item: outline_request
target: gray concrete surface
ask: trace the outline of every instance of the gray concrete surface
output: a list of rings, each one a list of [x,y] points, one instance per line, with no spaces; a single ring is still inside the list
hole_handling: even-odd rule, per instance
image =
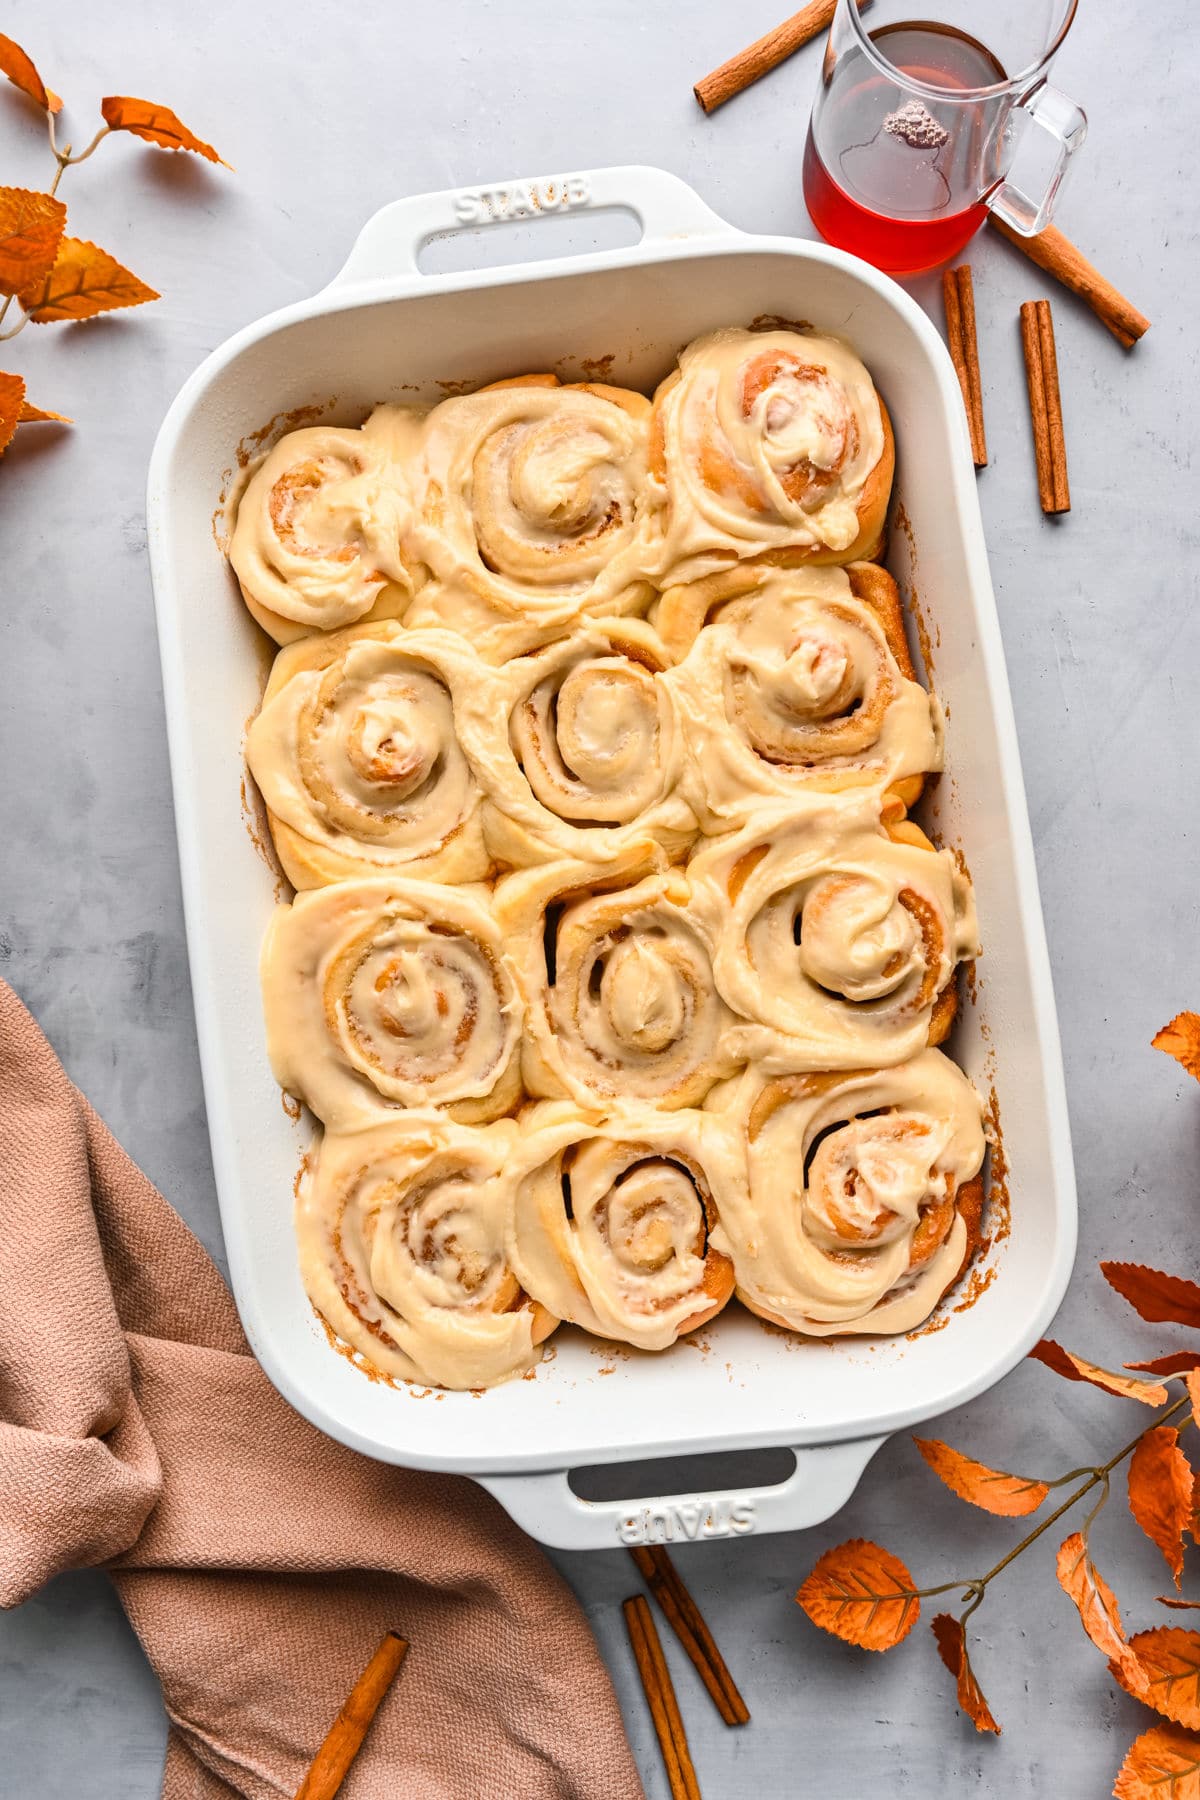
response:
[[[325,283],[366,215],[394,195],[552,169],[644,160],[677,171],[738,226],[807,235],[799,163],[817,56],[811,51],[709,121],[694,106],[690,82],[782,12],[781,0],[678,6],[599,0],[586,10],[527,0],[331,7],[307,0],[211,0],[203,7],[15,0],[2,21],[69,101],[72,135],[89,134],[96,97],[113,90],[164,99],[236,164],[236,175],[116,140],[63,182],[74,230],[107,246],[164,294],[160,305],[79,328],[26,332],[0,359],[26,374],[34,400],[75,416],[73,432],[25,430],[1,467],[0,961],[119,1138],[221,1257],[183,938],[143,515],[146,456],[168,400],[201,357],[236,327]],[[1091,134],[1059,221],[1154,318],[1154,330],[1132,355],[1002,243],[974,247],[991,463],[980,484],[1019,726],[1063,1033],[1081,1199],[1081,1251],[1060,1334],[1103,1361],[1161,1343],[1166,1334],[1140,1326],[1094,1272],[1100,1254],[1196,1268],[1200,1092],[1147,1044],[1156,1026],[1199,996],[1200,859],[1194,798],[1200,757],[1200,611],[1198,604],[1195,116],[1200,44],[1185,0],[1130,14],[1112,0],[1085,0],[1056,77],[1090,112]],[[900,1438],[880,1453],[843,1516],[812,1532],[689,1549],[679,1559],[750,1698],[753,1727],[726,1733],[684,1666],[678,1679],[707,1800],[770,1792],[820,1800],[948,1794],[1099,1800],[1147,1713],[1115,1689],[1052,1578],[1052,1539],[1013,1568],[976,1619],[976,1662],[1005,1736],[981,1740],[959,1716],[925,1627],[893,1658],[866,1657],[814,1632],[791,1597],[819,1550],[852,1533],[882,1538],[931,1581],[990,1566],[1018,1529],[961,1508]],[[0,1793],[28,1800],[148,1800],[157,1793],[165,1725],[155,1684],[101,1575],[66,1577],[0,1623]],[[935,1431],[1008,1467],[1048,1473],[1106,1454],[1132,1432],[1131,1409],[1027,1366]],[[1037,508],[1015,313],[1019,301],[1045,293],[1054,299],[1075,508],[1068,519],[1044,522]],[[559,1557],[601,1636],[652,1800],[667,1792],[615,1609],[631,1578],[621,1553]],[[1160,1621],[1165,1570],[1131,1524],[1119,1490],[1098,1530],[1099,1555],[1135,1626]],[[0,95],[4,181],[41,184],[49,158],[29,109],[7,87]]]

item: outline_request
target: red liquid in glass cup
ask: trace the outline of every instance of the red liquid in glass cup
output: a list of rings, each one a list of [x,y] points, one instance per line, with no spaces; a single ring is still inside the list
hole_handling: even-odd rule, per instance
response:
[[[894,274],[916,274],[953,259],[983,222],[988,210],[978,197],[990,184],[987,146],[979,141],[983,127],[973,121],[966,134],[944,128],[936,117],[937,101],[930,97],[924,118],[904,104],[904,96],[864,55],[840,60],[810,124],[803,165],[804,196],[812,221],[824,239]],[[899,73],[947,91],[984,88],[1007,79],[1002,65],[983,44],[950,26],[918,22],[894,24],[869,36]]]

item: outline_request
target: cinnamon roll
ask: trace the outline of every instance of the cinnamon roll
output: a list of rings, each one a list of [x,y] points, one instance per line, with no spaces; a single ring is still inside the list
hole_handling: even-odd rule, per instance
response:
[[[375,1124],[403,1108],[437,1105],[466,1121],[494,1118],[511,1109],[519,1092],[518,1044],[523,1012],[513,970],[484,889],[449,888],[403,878],[375,877],[309,891],[275,913],[263,944],[262,977],[269,1054],[276,1079],[336,1132]]]
[[[954,1019],[955,994],[951,979],[958,962],[979,952],[972,886],[949,851],[938,851],[910,820],[881,827],[878,795],[845,793],[836,796],[798,795],[788,808],[763,809],[744,830],[713,841],[690,862],[691,910],[712,945],[715,985],[732,1009],[765,1029],[756,1052],[773,1072],[897,1064],[945,1037]]]
[[[409,545],[436,578],[420,595],[410,622],[444,624],[470,637],[480,654],[496,662],[550,640],[583,612],[618,614],[643,608],[650,596],[633,554],[645,465],[649,401],[630,390],[589,383],[564,386],[550,374],[524,377],[442,402],[426,419],[418,476],[418,505]]]
[[[297,889],[389,871],[437,881],[470,883],[487,875],[492,861],[484,844],[481,791],[456,733],[456,712],[477,678],[477,668],[460,640],[445,632],[409,632],[392,621],[304,639],[276,656],[260,712],[249,728],[245,758],[267,806],[272,836],[284,871]]]
[[[722,1118],[738,1121],[745,1134],[749,1183],[723,1204],[713,1240],[734,1260],[738,1296],[753,1312],[788,1329],[811,1335],[903,1332],[920,1324],[962,1272],[978,1244],[983,1198],[981,1172],[985,1151],[982,1101],[966,1078],[940,1051],[926,1050],[907,1063],[884,1069],[812,1073],[765,1081],[752,1071],[720,1096]]]
[[[498,861],[520,868],[568,856],[601,863],[611,861],[635,842],[657,842],[673,854],[685,848],[695,836],[694,814],[676,790],[682,750],[671,697],[661,677],[667,661],[654,632],[639,619],[585,621],[568,637],[535,653],[511,660],[488,681],[476,682],[458,711],[461,738],[487,792],[484,821],[488,845]]]
[[[496,917],[512,953],[528,1016],[521,1058],[525,1086],[533,1095],[571,1095],[582,1105],[596,1108],[629,1098],[670,1109],[692,1105],[742,1060],[730,1031],[735,1022],[714,988],[710,954],[688,911],[688,883],[678,871],[652,871],[649,857],[627,861],[602,877],[586,865],[562,863],[508,877],[497,886]]]
[[[941,714],[936,702],[917,681],[904,635],[899,595],[892,577],[874,564],[858,563],[848,569],[814,568],[787,570],[742,564],[663,597],[658,622],[680,642],[692,631],[691,648],[665,679],[675,699],[688,750],[682,787],[707,831],[728,830],[765,801],[786,799],[804,789],[836,790],[868,785],[886,791],[898,813],[919,799],[925,773],[941,768]]]
[[[400,546],[412,512],[402,452],[416,440],[416,416],[385,408],[385,424],[370,419],[361,431],[322,426],[291,432],[276,444],[251,478],[240,499],[228,554],[248,609],[265,631],[282,645],[314,631],[335,630],[367,617],[399,616],[407,604],[414,582]]]
[[[678,367],[660,386],[654,399],[649,458],[650,494],[660,509],[656,568],[661,585],[695,579],[733,560],[842,563],[875,556],[881,547],[894,467],[894,448],[889,418],[865,367],[845,343],[832,338],[785,330],[754,332],[732,327],[696,340],[681,353]]]
[[[690,1110],[667,1114],[625,1104],[602,1122],[585,1120],[565,1102],[546,1102],[523,1115],[506,1251],[521,1284],[555,1314],[600,1336],[648,1350],[662,1350],[709,1320],[725,1305],[733,1290],[733,1264],[712,1242],[724,1204],[741,1180],[740,1145],[720,1119]]]
[[[348,1136],[325,1136],[314,1173],[300,1186],[296,1220],[302,1276],[311,1301],[339,1339],[384,1375],[456,1389],[485,1388],[530,1369],[539,1359],[538,1347],[558,1322],[522,1289],[505,1250],[510,1188],[505,1174],[517,1136],[512,1120],[474,1129],[427,1112]]]

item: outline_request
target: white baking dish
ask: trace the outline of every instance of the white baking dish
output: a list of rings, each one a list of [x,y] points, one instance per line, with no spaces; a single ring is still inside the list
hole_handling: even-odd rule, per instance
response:
[[[704,1536],[811,1525],[837,1509],[886,1435],[965,1401],[1005,1374],[1042,1333],[1064,1293],[1074,1253],[1075,1199],[1058,1036],[1016,740],[961,400],[947,352],[929,321],[897,285],[851,258],[809,242],[744,235],[725,225],[676,177],[631,167],[401,200],[368,221],[339,277],[321,294],[251,325],[213,353],[185,385],[163,424],[150,465],[148,517],[193,988],[215,1172],[234,1291],[250,1343],[273,1382],[304,1415],[335,1437],[383,1460],[476,1476],[538,1537],[561,1546],[605,1545],[649,1535]],[[272,878],[250,842],[239,798],[243,725],[258,703],[264,658],[216,541],[213,516],[239,440],[299,407],[354,424],[379,400],[436,401],[451,381],[474,384],[529,368],[554,367],[569,378],[605,365],[615,381],[651,389],[686,341],[717,326],[771,314],[847,335],[873,372],[897,423],[900,500],[920,562],[912,571],[906,531],[893,532],[896,574],[915,580],[935,641],[935,681],[950,713],[946,774],[934,800],[937,828],[964,851],[976,883],[985,950],[976,1005],[967,1008],[953,1049],[977,1082],[998,1088],[1011,1195],[1012,1233],[989,1251],[992,1284],[941,1329],[902,1340],[791,1342],[731,1308],[702,1337],[659,1357],[611,1353],[566,1331],[537,1376],[480,1395],[423,1393],[372,1382],[331,1349],[301,1289],[291,1223],[293,1179],[309,1127],[287,1118],[267,1063],[258,986],[258,945],[275,900]],[[635,247],[498,270],[425,278],[417,268],[417,250],[436,233],[508,217],[615,206],[633,210],[645,234]],[[589,1504],[571,1492],[566,1472],[581,1465],[777,1445],[797,1448],[796,1472],[779,1487]]]

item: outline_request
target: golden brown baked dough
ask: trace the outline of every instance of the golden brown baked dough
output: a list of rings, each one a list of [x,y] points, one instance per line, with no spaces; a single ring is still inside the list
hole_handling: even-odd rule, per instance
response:
[[[873,564],[857,563],[848,568],[785,569],[743,563],[662,596],[657,621],[670,644],[687,648],[682,661],[666,675],[687,746],[680,786],[707,832],[733,829],[766,802],[785,800],[803,791],[872,787],[887,793],[896,813],[918,800],[926,773],[941,768],[941,708],[917,681],[904,635],[898,590],[889,574]]]
[[[245,758],[266,803],[273,840],[285,873],[298,890],[387,871],[446,882],[474,882],[488,875],[492,861],[484,843],[481,790],[459,740],[456,717],[476,678],[476,666],[462,642],[450,633],[408,631],[392,621],[304,639],[281,650],[274,662],[260,712],[248,730]]]
[[[459,1389],[482,1388],[524,1372],[538,1361],[538,1348],[558,1322],[522,1290],[505,1253],[511,1182],[507,1173],[518,1131],[512,1120],[473,1130],[441,1115],[425,1112],[346,1137],[325,1136],[314,1172],[300,1186],[296,1220],[302,1272],[309,1297],[339,1338],[384,1374]]]
[[[314,631],[337,629],[367,617],[398,616],[406,608],[414,583],[400,546],[412,515],[405,450],[411,448],[418,427],[415,415],[391,408],[391,416],[357,430],[320,426],[293,432],[280,439],[254,473],[240,499],[229,552],[246,604],[256,621],[281,645]]]
[[[546,1102],[522,1115],[508,1246],[510,1265],[556,1314],[602,1337],[657,1351],[713,1318],[733,1292],[733,1264],[712,1242],[725,1200],[732,1197],[742,1169],[737,1141],[720,1120],[691,1110],[666,1114],[627,1103],[601,1122],[585,1119],[566,1103]]]
[[[690,343],[655,395],[649,457],[650,493],[659,506],[655,568],[660,585],[696,579],[735,559],[838,563],[874,557],[881,548],[894,467],[894,449],[890,421],[869,375],[856,355],[839,339],[785,330],[754,332],[731,327]]]
[[[982,1103],[971,1084],[949,1059],[931,1048],[910,1061],[883,1069],[812,1073],[771,1080],[752,1070],[711,1097],[710,1108],[745,1134],[748,1184],[724,1201],[714,1240],[734,1260],[739,1298],[752,1310],[779,1325],[811,1335],[906,1331],[921,1323],[961,1272],[978,1242],[985,1147]]]
[[[716,987],[732,1009],[765,1028],[757,1052],[772,1071],[850,1068],[901,1062],[945,1034],[953,1015],[951,979],[958,962],[979,951],[972,886],[949,851],[937,851],[910,820],[881,829],[878,795],[848,792],[836,795],[801,795],[789,806],[760,810],[743,830],[710,842],[690,862],[691,911],[710,943]]]
[[[519,1091],[518,1045],[523,1011],[514,973],[484,888],[445,888],[402,878],[375,877],[312,890],[276,911],[263,944],[262,973],[269,1055],[279,1085],[303,1100],[332,1131],[348,1131],[379,1123],[404,1108],[442,1105],[458,1120],[492,1119],[512,1109]]]
[[[644,482],[649,401],[631,390],[594,383],[563,385],[551,374],[515,378],[439,404],[427,418],[413,480],[417,505],[408,544],[436,578],[420,595],[411,622],[446,625],[469,636],[481,656],[496,662],[550,640],[584,613],[620,614],[643,609],[651,596],[633,552]]]

